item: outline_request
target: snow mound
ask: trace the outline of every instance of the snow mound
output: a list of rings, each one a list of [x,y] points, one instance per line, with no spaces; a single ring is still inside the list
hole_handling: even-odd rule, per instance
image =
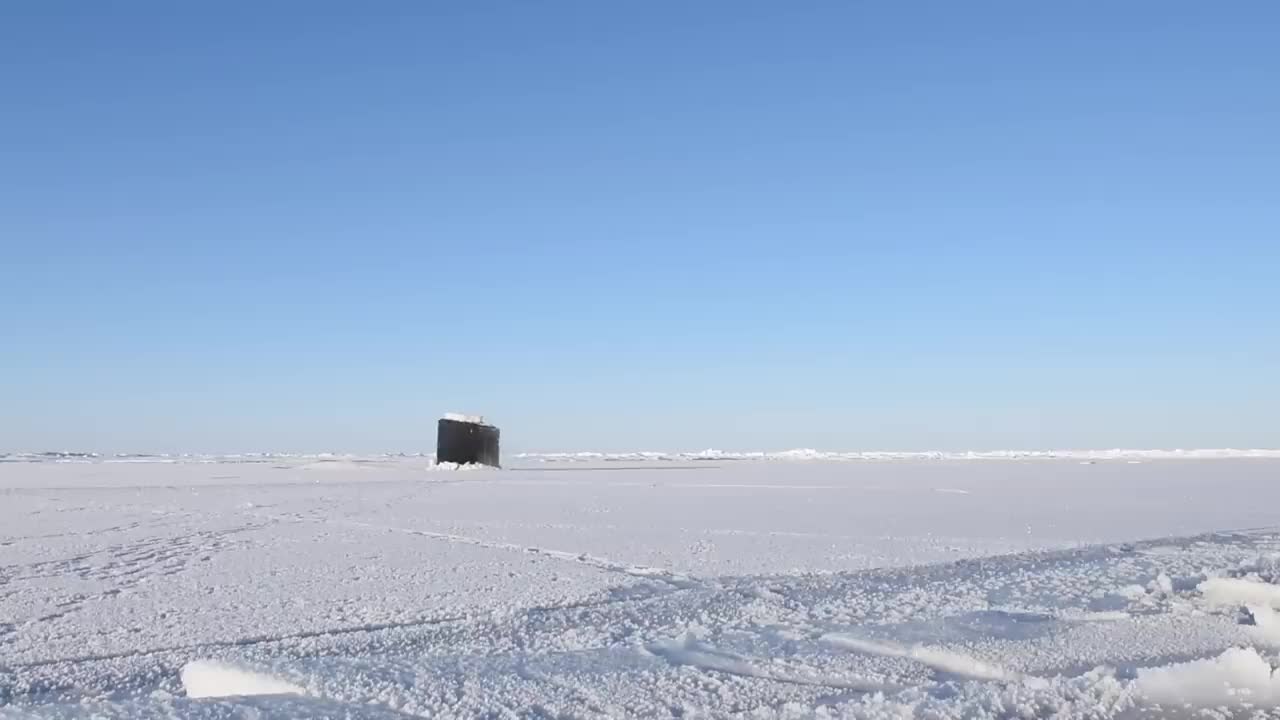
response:
[[[180,679],[189,698],[212,698],[238,696],[294,694],[303,694],[304,690],[298,686],[271,676],[211,660],[198,660],[187,663],[180,672]]]
[[[1259,581],[1237,578],[1211,578],[1199,584],[1198,589],[1210,606],[1257,605],[1280,609],[1280,586]]]
[[[1268,661],[1252,648],[1230,648],[1217,657],[1160,667],[1138,670],[1136,684],[1141,695],[1150,703],[1199,707],[1231,707],[1280,708],[1280,674],[1273,670]]]

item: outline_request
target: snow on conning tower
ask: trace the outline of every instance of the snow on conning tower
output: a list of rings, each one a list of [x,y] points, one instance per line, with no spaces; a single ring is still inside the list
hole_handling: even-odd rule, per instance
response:
[[[448,413],[438,421],[436,463],[479,464],[500,467],[499,437],[500,433],[497,427],[485,422],[483,416],[474,416]]]

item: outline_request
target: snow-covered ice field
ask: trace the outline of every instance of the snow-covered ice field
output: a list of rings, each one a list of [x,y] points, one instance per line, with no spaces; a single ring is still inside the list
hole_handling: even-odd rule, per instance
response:
[[[422,458],[227,457],[223,458],[0,458],[0,472],[0,718],[562,717],[943,718],[1275,717],[1280,699],[1280,459],[1222,454],[1189,459],[1123,454],[1053,457],[820,457],[801,453],[776,458],[716,456],[526,457],[507,470],[444,471]]]

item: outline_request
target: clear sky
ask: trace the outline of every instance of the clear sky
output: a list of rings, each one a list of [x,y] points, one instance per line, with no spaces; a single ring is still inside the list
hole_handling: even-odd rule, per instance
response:
[[[1280,446],[1280,4],[1272,2],[317,2],[41,2],[0,2],[0,448],[171,451],[433,449],[435,417],[446,411],[483,413],[502,425],[506,449],[933,449]]]

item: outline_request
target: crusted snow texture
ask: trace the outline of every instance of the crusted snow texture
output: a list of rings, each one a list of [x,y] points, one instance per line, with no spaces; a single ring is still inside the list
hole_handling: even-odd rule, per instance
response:
[[[939,462],[934,458],[873,462],[576,462],[563,468],[534,459],[509,471],[435,472],[431,456],[260,456],[106,460],[64,454],[52,459],[0,463],[0,718],[586,717],[779,718],[1258,718],[1280,716],[1280,531],[1274,530],[1280,463],[1262,457],[1081,464],[1078,457]]]

